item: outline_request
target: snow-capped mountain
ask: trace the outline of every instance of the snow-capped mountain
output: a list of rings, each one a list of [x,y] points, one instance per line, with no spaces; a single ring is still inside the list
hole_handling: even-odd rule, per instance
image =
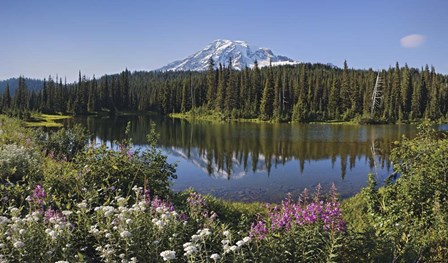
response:
[[[287,57],[274,55],[270,49],[265,48],[261,48],[251,45],[244,41],[223,40],[219,39],[212,42],[203,49],[184,59],[173,62],[157,70],[160,71],[203,71],[208,69],[210,58],[213,58],[216,68],[221,64],[224,66],[228,66],[229,60],[232,59],[232,67],[237,70],[244,69],[246,66],[250,68],[254,66],[254,62],[257,60],[259,67],[273,65],[296,64],[300,63]]]

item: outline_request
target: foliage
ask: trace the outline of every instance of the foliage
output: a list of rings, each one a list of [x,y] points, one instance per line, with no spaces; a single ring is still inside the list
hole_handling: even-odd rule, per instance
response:
[[[42,130],[36,134],[36,140],[40,143],[41,147],[45,150],[47,155],[49,155],[53,158],[63,160],[72,160],[78,153],[82,151],[87,144],[89,139],[88,135],[85,128],[78,124],[71,128],[62,128],[54,132],[47,133]]]
[[[448,240],[447,232],[448,226],[447,216],[448,212],[448,179],[448,140],[446,135],[435,131],[427,124],[423,124],[420,128],[420,133],[414,140],[405,139],[392,151],[391,158],[394,163],[394,169],[400,177],[396,182],[391,182],[385,187],[379,191],[375,188],[375,182],[372,176],[369,186],[364,192],[368,205],[368,210],[377,236],[393,244],[391,248],[394,260],[407,261],[422,261],[439,262],[448,260],[448,252],[447,248]]]
[[[19,146],[15,144],[9,144],[0,146],[0,183],[10,182],[14,183],[21,180],[27,176],[33,177],[39,174],[39,156],[33,151],[24,147],[25,146]],[[32,179],[36,180],[35,178]]]
[[[393,151],[391,156],[398,179],[389,181],[386,186],[378,189],[373,174],[369,178],[369,185],[358,195],[341,203],[337,199],[336,189],[332,188],[326,197],[319,186],[311,196],[306,190],[297,201],[288,197],[280,204],[248,204],[224,201],[213,197],[200,195],[192,190],[176,194],[169,190],[170,179],[175,177],[175,166],[167,163],[166,158],[155,147],[158,138],[153,128],[148,136],[149,148],[135,149],[130,138],[116,143],[113,149],[98,144],[76,148],[71,158],[62,158],[65,154],[45,154],[57,148],[49,142],[53,135],[55,141],[82,141],[82,131],[75,132],[80,136],[66,136],[67,131],[47,134],[46,140],[36,142],[45,133],[35,133],[16,120],[0,116],[1,124],[0,141],[2,172],[8,174],[0,186],[0,261],[13,262],[53,262],[58,260],[73,262],[141,262],[149,259],[153,262],[413,262],[446,262],[448,255],[447,159],[448,138],[425,125],[415,140],[403,139]],[[21,169],[10,169],[17,166]]]
[[[42,89],[29,91],[23,78],[19,78],[19,85],[13,97],[7,88],[1,97],[0,112],[8,113],[25,118],[29,118],[29,111],[38,111],[46,113],[69,113],[75,115],[81,115],[101,113],[114,114],[125,111],[152,111],[164,114],[179,113],[197,115],[208,115],[207,111],[202,110],[195,112],[196,107],[215,111],[223,116],[220,120],[237,119],[260,119],[266,121],[291,121],[306,122],[336,120],[351,121],[370,114],[373,88],[378,73],[382,80],[381,92],[382,98],[375,110],[374,120],[378,119],[390,122],[418,121],[422,119],[439,120],[447,120],[448,106],[445,102],[448,98],[447,76],[436,72],[434,68],[427,66],[421,69],[402,67],[397,63],[395,67],[380,71],[349,69],[346,60],[343,69],[328,65],[318,64],[304,64],[248,69],[237,71],[223,65],[215,65],[212,61],[207,72],[131,72],[127,69],[118,74],[89,79],[80,72],[78,82],[71,84],[63,83],[61,78],[44,80]]]

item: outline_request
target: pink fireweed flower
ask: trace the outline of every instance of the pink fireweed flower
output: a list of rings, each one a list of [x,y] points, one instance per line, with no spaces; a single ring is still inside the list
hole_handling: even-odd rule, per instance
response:
[[[46,196],[46,193],[44,189],[41,185],[36,185],[35,189],[33,191],[33,199],[35,203],[39,204],[43,204],[44,200]]]
[[[321,198],[321,189],[319,185],[312,201],[306,197],[307,193],[302,196],[297,203],[293,203],[291,196],[289,196],[282,202],[280,206],[275,206],[271,208],[266,219],[258,218],[256,222],[251,224],[250,236],[259,239],[265,238],[269,232],[283,231],[287,232],[294,226],[301,226],[317,224],[322,227],[324,231],[331,231],[344,232],[346,228],[340,209],[340,204],[337,200],[335,187],[333,186],[330,194],[326,202],[316,197]]]
[[[261,220],[259,220],[255,223],[252,223],[251,226],[250,232],[249,234],[251,238],[255,238],[259,240],[266,238],[266,236],[268,233],[269,232],[265,222]]]

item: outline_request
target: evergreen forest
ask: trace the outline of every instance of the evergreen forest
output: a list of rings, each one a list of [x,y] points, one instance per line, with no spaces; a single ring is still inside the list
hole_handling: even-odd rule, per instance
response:
[[[376,71],[372,69],[362,70],[349,68],[345,60],[343,69],[330,65],[305,63],[293,66],[257,67],[238,71],[222,64],[216,65],[210,59],[208,72],[151,72],[139,71],[131,72],[127,69],[117,74],[89,78],[79,72],[79,80],[74,83],[68,83],[61,78],[49,76],[43,83],[43,88],[39,90],[28,88],[23,76],[18,79],[18,87],[13,91],[8,84],[0,97],[0,111],[14,116],[22,112],[36,111],[52,114],[59,113],[77,115],[82,115],[106,112],[111,115],[121,112],[142,112],[151,111],[163,114],[180,113],[191,115],[216,115],[220,120],[237,119],[257,119],[265,121],[285,121],[302,122],[325,121],[361,121],[367,119],[374,119],[390,123],[412,121],[424,119],[437,120],[446,119],[448,111],[448,76],[436,72],[435,68],[427,65],[420,69],[397,65],[386,70]],[[371,117],[372,95],[377,76],[380,81],[379,89],[380,99]]]

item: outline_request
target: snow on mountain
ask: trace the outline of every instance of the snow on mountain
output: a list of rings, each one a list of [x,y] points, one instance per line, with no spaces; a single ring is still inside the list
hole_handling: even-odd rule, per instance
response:
[[[270,49],[257,47],[249,44],[245,41],[239,41],[223,40],[219,39],[209,44],[202,50],[184,59],[173,62],[157,70],[160,71],[203,71],[208,69],[209,63],[209,59],[213,58],[216,68],[221,64],[227,66],[231,58],[232,62],[232,67],[237,70],[244,69],[246,66],[250,68],[254,66],[254,62],[257,60],[259,67],[274,65],[297,64],[300,63],[287,57],[274,55]]]

